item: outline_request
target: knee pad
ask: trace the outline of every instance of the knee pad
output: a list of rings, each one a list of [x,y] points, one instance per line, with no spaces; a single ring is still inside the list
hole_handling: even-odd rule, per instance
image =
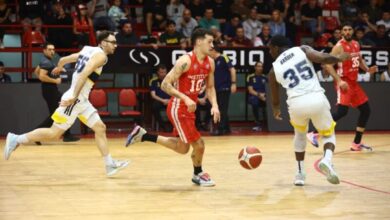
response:
[[[367,102],[362,105],[358,107],[358,108],[360,112],[359,119],[358,117],[358,122],[357,126],[360,127],[365,128],[366,125],[368,121],[370,114],[370,107],[368,103],[369,102]]]
[[[294,148],[295,152],[304,152],[306,147],[306,133],[298,132],[300,131],[295,130],[294,141]]]
[[[330,134],[332,135],[327,136],[323,136],[321,137],[323,145],[325,145],[327,143],[333,143],[331,144],[336,145],[336,137],[334,133]]]

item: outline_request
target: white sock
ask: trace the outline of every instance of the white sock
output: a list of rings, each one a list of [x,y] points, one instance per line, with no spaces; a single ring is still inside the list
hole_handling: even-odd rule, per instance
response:
[[[326,149],[324,154],[324,158],[328,160],[328,161],[332,161],[333,154],[332,150],[328,149]]]
[[[110,154],[106,155],[108,156],[104,156],[104,160],[106,165],[114,165],[114,162]]]
[[[27,138],[26,134],[21,134],[23,135],[18,135],[17,140],[18,143],[21,144],[25,144],[29,142],[28,138]]]
[[[298,173],[303,173],[301,174],[305,173],[304,168],[304,161],[303,160],[301,161],[297,161],[298,165]]]

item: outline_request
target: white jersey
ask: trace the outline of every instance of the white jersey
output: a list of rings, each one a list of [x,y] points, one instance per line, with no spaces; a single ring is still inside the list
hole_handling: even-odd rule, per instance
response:
[[[63,96],[63,99],[66,99],[72,97],[74,93],[75,87],[77,83],[79,74],[81,73],[89,59],[97,53],[102,52],[104,51],[99,47],[84,46],[80,52],[79,51],[79,56],[72,76],[72,80],[71,87],[67,90]],[[78,97],[77,97],[80,101],[84,101],[89,99],[89,94],[95,82],[96,82],[100,75],[102,71],[103,66],[100,67],[94,70],[94,72],[89,75],[88,78],[82,88]]]
[[[285,51],[281,54],[278,57],[273,63],[274,70],[276,79],[287,91],[288,99],[300,96],[311,93],[322,92],[323,94],[324,90],[320,84],[314,69],[312,62],[307,58],[305,54],[300,47],[294,47]]]

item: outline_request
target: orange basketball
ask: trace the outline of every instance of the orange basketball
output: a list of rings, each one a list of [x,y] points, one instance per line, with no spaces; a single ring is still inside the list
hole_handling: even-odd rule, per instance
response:
[[[260,151],[260,150],[255,147],[244,147],[240,152],[238,156],[239,161],[242,167],[246,168],[247,169],[254,169],[258,167],[261,164],[262,160],[262,155]]]

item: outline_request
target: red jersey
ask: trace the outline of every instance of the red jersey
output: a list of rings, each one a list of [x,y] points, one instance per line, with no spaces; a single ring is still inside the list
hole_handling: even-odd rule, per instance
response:
[[[351,55],[351,59],[343,62],[338,63],[338,67],[337,72],[340,77],[344,80],[351,82],[356,82],[359,71],[360,61],[360,46],[358,42],[353,40],[349,42],[344,39],[342,39],[335,45],[341,45],[344,51],[345,52],[350,54]]]

